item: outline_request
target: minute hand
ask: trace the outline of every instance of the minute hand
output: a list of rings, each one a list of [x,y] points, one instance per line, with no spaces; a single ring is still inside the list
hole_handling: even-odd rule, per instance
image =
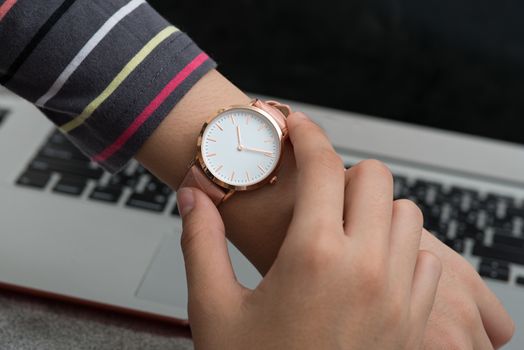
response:
[[[271,155],[273,154],[273,152],[259,149],[255,148],[251,148],[243,146],[242,149],[248,151],[249,151]]]

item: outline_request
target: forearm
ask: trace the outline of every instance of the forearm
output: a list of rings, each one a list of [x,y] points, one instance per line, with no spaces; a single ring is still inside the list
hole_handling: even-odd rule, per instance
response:
[[[81,1],[36,0],[15,2],[9,9],[2,5],[4,16],[0,23],[0,84],[33,103],[86,155],[111,172],[122,170],[169,112],[202,76],[215,67],[215,63],[184,33],[169,23],[143,0],[103,0]]]
[[[196,141],[203,123],[219,109],[234,104],[245,104],[251,101],[249,97],[216,71],[211,71],[194,86],[176,106],[142,147],[136,157],[141,163],[173,188],[177,189],[187,170],[187,166],[196,154]],[[279,249],[292,214],[294,199],[296,167],[291,148],[287,147],[276,184],[253,191],[236,194],[219,207],[225,223],[228,237],[263,274],[269,269]]]

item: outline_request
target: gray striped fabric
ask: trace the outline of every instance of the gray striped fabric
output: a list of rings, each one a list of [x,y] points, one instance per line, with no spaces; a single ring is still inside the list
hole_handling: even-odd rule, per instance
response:
[[[0,5],[0,81],[9,89],[37,105],[87,156],[100,163],[107,171],[116,172],[125,166],[173,107],[198,80],[216,64],[195,45],[188,36],[174,28],[142,0],[9,0]]]

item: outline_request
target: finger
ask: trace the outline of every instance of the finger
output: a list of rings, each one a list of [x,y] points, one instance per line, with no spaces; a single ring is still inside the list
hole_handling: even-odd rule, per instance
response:
[[[474,347],[472,347],[476,350],[493,350],[494,348],[489,337],[488,336],[485,329],[482,325],[482,323],[478,322],[480,323],[476,329],[476,333],[474,337]]]
[[[393,198],[393,182],[391,173],[387,167],[381,162],[374,160],[367,160],[361,162],[347,171],[347,175],[349,179],[346,188],[344,220],[346,234],[358,241],[362,241],[362,245],[377,252],[382,256],[385,256],[389,248],[389,238],[392,214]]]
[[[223,222],[217,209],[210,199],[206,195],[196,188],[182,188],[177,193],[178,206],[183,219],[183,231],[181,239],[181,244],[185,262],[190,304],[198,305],[213,304],[217,303],[226,304],[228,300],[233,300],[242,289],[236,279],[228,253]]]
[[[512,337],[515,331],[515,324],[499,300],[480,278],[477,273],[478,282],[473,284],[470,291],[472,297],[477,305],[483,324],[490,339],[496,349],[507,343]],[[436,253],[440,252],[442,260],[446,259],[449,260],[439,247],[443,244],[426,230],[424,230],[422,244],[424,246]],[[459,255],[448,248],[445,248],[458,259],[464,259]],[[471,267],[471,271],[466,272],[475,274],[475,272]]]
[[[416,327],[421,326],[424,330],[428,320],[435,301],[435,298],[442,270],[442,266],[440,260],[434,255],[427,251],[421,250],[418,254],[416,265],[413,277],[413,284],[411,292],[411,320]]]
[[[294,213],[292,226],[308,227],[326,224],[342,229],[342,223],[344,196],[344,168],[341,158],[337,155],[330,142],[320,127],[307,118],[303,113],[297,112],[291,114],[288,118],[288,125],[290,138],[293,145],[298,172],[297,187]],[[305,232],[300,229],[296,231]]]
[[[510,341],[515,331],[515,324],[506,310],[494,293],[484,284],[477,291],[477,303],[484,327],[485,327],[487,334],[495,348],[498,348]]]
[[[405,200],[398,200],[393,203],[393,210],[390,239],[390,268],[395,279],[395,283],[399,284],[407,297],[411,295],[412,286],[415,268],[418,256],[423,226],[423,218],[420,210],[415,203]]]

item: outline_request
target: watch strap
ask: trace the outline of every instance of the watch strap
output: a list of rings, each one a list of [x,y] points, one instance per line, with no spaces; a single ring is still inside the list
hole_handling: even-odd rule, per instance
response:
[[[222,201],[226,195],[225,191],[213,183],[203,172],[201,168],[196,165],[192,165],[189,169],[182,182],[179,188],[188,187],[193,187],[198,189],[202,191],[207,194],[214,204],[218,206]]]
[[[267,101],[265,102],[256,98],[251,104],[251,105],[267,112],[272,116],[279,126],[283,132],[287,134],[287,128],[286,119],[291,112],[291,108],[287,105],[274,101]]]

